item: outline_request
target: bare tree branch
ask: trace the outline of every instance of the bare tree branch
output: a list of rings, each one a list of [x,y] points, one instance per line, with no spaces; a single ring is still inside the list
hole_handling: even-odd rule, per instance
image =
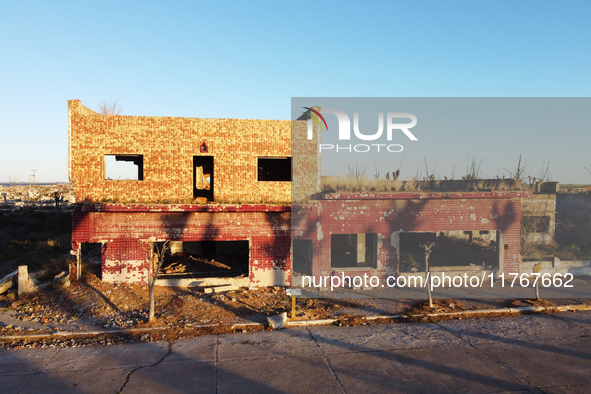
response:
[[[102,101],[102,102],[98,104],[99,112],[100,114],[105,115],[119,115],[121,112],[121,107],[118,102],[118,100],[115,100],[110,103],[106,101]]]

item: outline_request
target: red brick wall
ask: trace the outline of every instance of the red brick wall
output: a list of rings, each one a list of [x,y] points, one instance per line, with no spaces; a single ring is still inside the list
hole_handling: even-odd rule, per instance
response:
[[[504,264],[504,272],[519,272],[520,257],[519,253],[520,239],[521,193],[514,192],[484,193],[399,193],[388,195],[337,194],[325,197],[327,200],[312,203],[307,207],[312,209],[307,219],[301,225],[307,233],[303,238],[312,239],[315,256],[314,275],[329,275],[332,270],[330,265],[331,247],[331,234],[379,233],[381,237],[378,253],[379,268],[377,272],[359,268],[360,274],[366,272],[375,275],[386,275],[387,271],[395,271],[398,265],[397,248],[391,234],[398,232],[423,232],[497,230],[503,231],[503,241],[507,246]],[[349,271],[353,276],[358,273]]]
[[[155,237],[156,241],[174,240],[179,241],[197,241],[210,240],[217,241],[250,240],[250,282],[254,285],[285,284],[289,279],[290,255],[290,215],[288,206],[216,205],[199,206],[195,205],[109,205],[81,204],[76,207],[73,217],[73,245],[75,249],[83,242],[103,243],[103,279],[114,282],[146,282],[148,268],[148,256],[140,241]],[[278,282],[268,283],[271,279]]]

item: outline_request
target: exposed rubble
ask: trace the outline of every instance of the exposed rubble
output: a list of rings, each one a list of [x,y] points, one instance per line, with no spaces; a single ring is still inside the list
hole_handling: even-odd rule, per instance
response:
[[[40,209],[72,209],[75,203],[75,194],[73,186],[66,184],[57,184],[53,185],[42,185],[36,186],[22,185],[0,186],[0,209],[15,212],[29,208]]]

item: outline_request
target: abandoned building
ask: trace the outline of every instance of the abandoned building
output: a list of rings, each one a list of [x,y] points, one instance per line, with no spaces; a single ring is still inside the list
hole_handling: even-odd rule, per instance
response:
[[[421,244],[436,243],[430,258],[430,270],[461,274],[475,271],[519,272],[520,260],[520,224],[522,199],[532,193],[512,190],[471,192],[467,191],[427,191],[383,193],[329,193],[318,196],[318,200],[311,202],[300,209],[293,209],[293,259],[294,279],[304,275],[320,276],[345,274],[351,276],[376,276],[381,278],[415,272],[424,272],[424,252]]]
[[[229,282],[241,286],[288,284],[290,279],[290,200],[292,173],[290,121],[214,119],[101,115],[83,106],[78,99],[68,102],[69,120],[69,178],[75,184],[77,202],[73,216],[72,247],[80,262],[84,249],[99,248],[102,280],[112,282],[145,282],[155,247],[168,240],[170,247],[160,276],[161,284],[205,286]],[[299,167],[298,173],[318,173],[317,164],[307,169],[294,162]],[[119,165],[126,171],[116,171]]]
[[[494,270],[498,272],[519,272],[520,257],[519,252],[522,198],[532,194],[509,188],[488,187],[472,190],[425,190],[381,193],[320,193],[320,158],[317,153],[319,131],[312,140],[306,140],[306,121],[218,119],[101,115],[83,106],[78,99],[68,102],[69,118],[69,176],[76,188],[76,205],[73,216],[72,248],[80,263],[86,251],[95,254],[101,266],[102,280],[112,282],[146,282],[157,251],[165,242],[169,246],[157,284],[187,286],[211,286],[229,283],[238,286],[290,285],[292,278],[292,254],[294,272],[300,275],[328,275],[342,270],[354,275],[399,275],[421,269],[420,245],[426,242],[437,242],[431,258],[434,266],[455,267],[465,270]],[[302,139],[292,139],[292,127],[301,130]],[[305,204],[291,204],[301,199],[307,200]]]

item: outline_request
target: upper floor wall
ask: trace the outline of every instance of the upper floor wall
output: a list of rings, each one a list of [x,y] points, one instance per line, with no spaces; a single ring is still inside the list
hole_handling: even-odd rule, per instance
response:
[[[195,197],[206,197],[208,201],[223,203],[255,203],[278,204],[290,203],[291,185],[291,121],[230,119],[204,119],[190,118],[101,115],[83,106],[79,100],[70,100],[68,104],[69,118],[69,176],[76,186],[76,200],[80,202],[193,202]],[[110,162],[136,167],[136,180],[108,179],[107,168]]]

